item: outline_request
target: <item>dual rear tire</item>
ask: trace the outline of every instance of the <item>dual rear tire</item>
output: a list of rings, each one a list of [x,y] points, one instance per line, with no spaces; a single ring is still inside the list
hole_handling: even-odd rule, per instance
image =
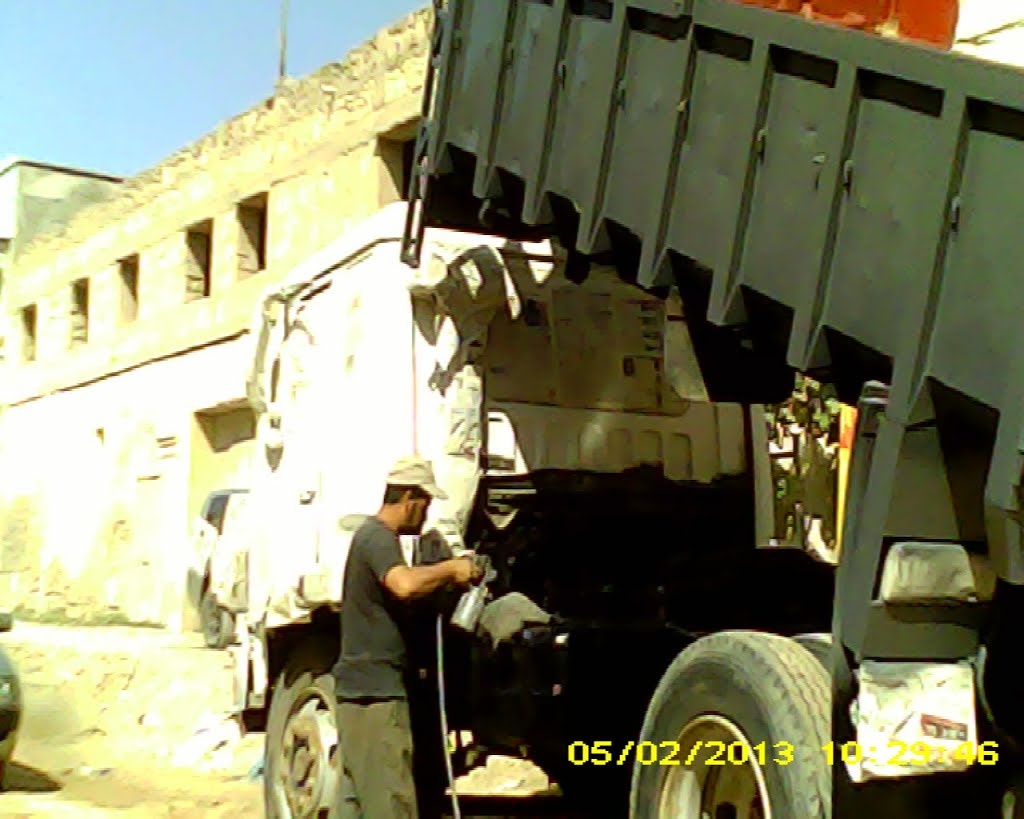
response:
[[[658,747],[657,759],[650,754],[634,765],[630,799],[630,815],[636,819],[727,817],[731,819],[829,819],[831,815],[831,773],[823,747],[830,741],[831,691],[829,676],[817,658],[795,641],[767,633],[736,631],[715,634],[699,640],[682,652],[665,673],[648,708],[639,741]]]

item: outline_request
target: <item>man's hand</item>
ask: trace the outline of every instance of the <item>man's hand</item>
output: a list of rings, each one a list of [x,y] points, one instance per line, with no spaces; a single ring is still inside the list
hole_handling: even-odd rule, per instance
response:
[[[458,558],[453,559],[453,581],[456,585],[464,587],[468,586],[482,578],[483,572],[472,555],[465,555]]]

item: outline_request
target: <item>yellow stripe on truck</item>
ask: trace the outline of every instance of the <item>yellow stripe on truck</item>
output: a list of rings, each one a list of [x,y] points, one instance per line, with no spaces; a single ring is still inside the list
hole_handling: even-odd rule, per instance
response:
[[[840,428],[838,452],[836,510],[836,560],[840,559],[841,551],[849,466],[853,446],[857,414],[856,408],[851,406],[843,405],[840,410]]]

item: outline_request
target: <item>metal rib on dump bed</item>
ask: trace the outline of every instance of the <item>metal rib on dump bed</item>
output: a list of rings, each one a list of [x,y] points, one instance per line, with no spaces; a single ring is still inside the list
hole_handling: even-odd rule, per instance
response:
[[[1024,74],[1009,68],[722,0],[680,2],[591,0],[451,0],[442,14],[433,115],[421,133],[421,150],[430,175],[471,174],[474,196],[521,204],[521,218],[528,224],[552,223],[552,203],[570,203],[578,215],[577,248],[586,254],[604,248],[608,222],[625,229],[640,241],[639,283],[659,282],[673,260],[712,271],[708,319],[717,324],[743,323],[753,293],[786,308],[789,365],[804,371],[829,364],[830,339],[845,337],[889,359],[894,367],[888,417],[906,423],[934,380],[1000,412],[1001,420],[987,486],[987,508],[1015,511],[1024,378],[1019,318],[1024,306],[1017,236],[1024,222]],[[987,521],[1014,555],[1020,553],[1019,530],[1003,517]],[[427,196],[426,221],[435,221]]]

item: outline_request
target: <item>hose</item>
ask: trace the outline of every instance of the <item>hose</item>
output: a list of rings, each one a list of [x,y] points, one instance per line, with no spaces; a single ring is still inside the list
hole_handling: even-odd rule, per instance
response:
[[[447,742],[448,734],[448,728],[446,712],[443,651],[443,632],[442,615],[438,614],[436,622],[437,669],[439,708],[441,727],[441,737],[452,803],[453,815],[454,819],[461,819],[461,815],[458,797],[455,788],[452,764]]]

